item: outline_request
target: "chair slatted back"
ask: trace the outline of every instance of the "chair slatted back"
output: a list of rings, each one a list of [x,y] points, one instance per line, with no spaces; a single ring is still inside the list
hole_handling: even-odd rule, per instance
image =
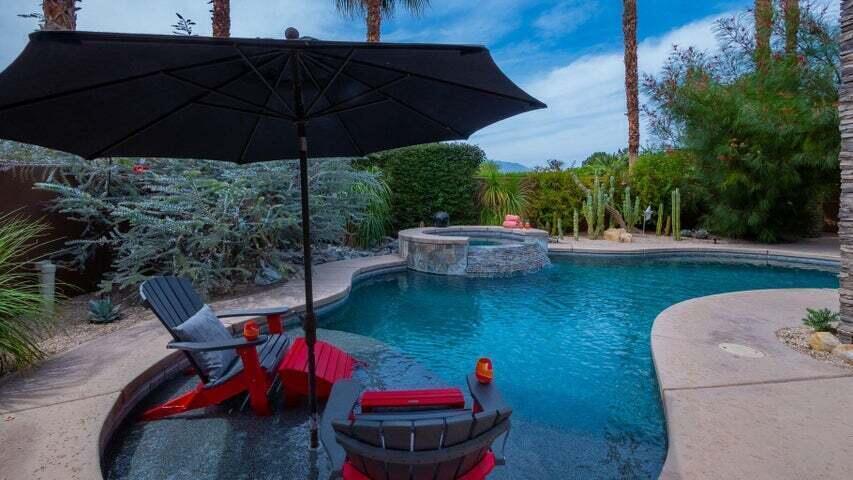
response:
[[[204,303],[194,289],[191,282],[185,278],[170,276],[159,276],[146,280],[140,287],[140,295],[145,306],[153,311],[157,317],[176,341],[181,341],[173,329],[185,322],[203,307]],[[208,381],[207,374],[200,367],[193,355],[188,352],[184,352],[204,383]]]
[[[381,415],[372,414],[363,419],[358,414],[351,420],[332,421],[338,443],[347,451],[347,457],[354,467],[372,479],[393,480],[453,480],[468,472],[482,460],[496,438],[508,429],[511,410],[500,410],[473,414],[470,410],[448,411],[445,417],[405,419],[405,415],[399,413],[388,415],[388,420],[377,420]]]

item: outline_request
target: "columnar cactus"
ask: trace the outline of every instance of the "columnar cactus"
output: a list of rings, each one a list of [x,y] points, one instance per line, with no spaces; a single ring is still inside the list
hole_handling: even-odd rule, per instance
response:
[[[577,209],[574,209],[573,214],[573,235],[575,240],[578,241],[579,239],[579,214]]]
[[[682,240],[681,235],[680,198],[680,190],[676,188],[672,193],[672,226],[673,236],[674,240],[678,241]]]
[[[662,234],[663,223],[664,213],[664,206],[663,202],[660,202],[659,207],[657,213],[656,236],[661,236]]]
[[[588,191],[586,200],[582,206],[582,212],[587,222],[589,238],[596,239],[600,237],[604,229],[606,208],[609,201],[609,196],[602,190],[598,176],[594,182],[593,190]]]

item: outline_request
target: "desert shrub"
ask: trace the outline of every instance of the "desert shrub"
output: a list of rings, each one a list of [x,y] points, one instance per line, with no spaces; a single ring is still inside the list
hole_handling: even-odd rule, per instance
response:
[[[292,161],[271,162],[240,166],[219,162],[175,160],[154,161],[148,171],[136,172],[127,159],[110,163],[76,161],[59,170],[48,182],[37,185],[58,194],[53,208],[69,217],[86,223],[88,228],[83,238],[69,241],[65,252],[81,265],[98,246],[105,246],[113,251],[112,271],[107,277],[104,290],[131,287],[151,276],[165,273],[187,276],[205,293],[225,291],[235,284],[257,279],[284,277],[301,262],[301,218],[297,164]],[[314,243],[342,242],[349,224],[360,225],[369,213],[368,207],[380,187],[375,173],[354,170],[348,160],[317,160],[310,161],[309,177],[312,218],[312,238]]]
[[[0,373],[25,366],[42,357],[42,353],[37,344],[36,333],[45,322],[45,318],[42,314],[43,306],[36,277],[21,263],[32,259],[27,257],[38,239],[44,234],[46,227],[38,222],[33,222],[12,214],[0,215]]]
[[[573,218],[575,210],[581,211],[581,206],[586,196],[575,181],[571,169],[562,171],[536,172],[527,174],[522,181],[527,194],[527,206],[525,215],[529,218],[532,223],[541,228],[545,227],[548,223],[552,224],[558,219],[562,218],[562,225],[568,225],[569,219]]]
[[[376,176],[371,181],[363,182],[356,182],[353,187],[356,192],[364,194],[367,198],[366,210],[362,221],[356,225],[354,244],[360,247],[367,248],[377,245],[384,239],[390,227],[391,219],[391,193],[390,188],[383,178],[381,171],[374,167],[367,170]]]
[[[659,77],[646,77],[644,84],[650,101],[645,109],[653,131],[665,141],[689,151],[696,160],[697,177],[711,199],[703,222],[709,230],[722,235],[771,242],[813,234],[820,225],[822,201],[837,193],[839,138],[837,109],[839,76],[838,29],[810,7],[803,10],[798,51],[791,55],[776,54],[762,69],[756,68],[754,47],[745,24],[737,18],[721,20],[718,25],[721,55],[711,57],[692,49],[675,49]]]
[[[438,211],[447,211],[453,224],[473,224],[478,222],[480,213],[475,202],[478,186],[475,176],[481,163],[485,161],[485,154],[478,146],[462,143],[420,145],[392,150],[371,155],[359,164],[379,167],[385,175],[391,192],[392,225],[397,230],[416,226],[421,222],[430,223],[433,214]]]
[[[832,323],[838,321],[840,317],[838,312],[833,312],[826,308],[820,310],[807,308],[807,316],[802,319],[803,324],[811,328],[817,332],[829,331]]]
[[[644,152],[640,155],[631,173],[631,186],[639,197],[643,207],[650,205],[656,210],[662,203],[667,211],[670,203],[671,192],[678,188],[681,194],[683,225],[688,228],[696,225],[703,214],[708,201],[705,194],[705,190],[698,179],[694,160],[689,152],[678,150]]]

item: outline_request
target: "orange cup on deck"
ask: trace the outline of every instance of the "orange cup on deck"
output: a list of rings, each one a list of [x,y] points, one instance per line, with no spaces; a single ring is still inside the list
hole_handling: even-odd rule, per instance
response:
[[[244,324],[243,331],[243,335],[246,340],[252,341],[257,339],[260,333],[260,330],[258,326],[254,321],[250,320]]]
[[[484,384],[488,384],[492,382],[493,378],[493,366],[492,362],[489,358],[483,357],[477,361],[475,373],[477,379],[479,383]]]

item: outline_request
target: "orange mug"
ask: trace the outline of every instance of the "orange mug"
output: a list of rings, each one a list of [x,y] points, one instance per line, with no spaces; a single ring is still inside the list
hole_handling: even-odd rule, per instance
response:
[[[489,358],[483,357],[477,361],[475,373],[477,379],[479,383],[484,384],[488,384],[492,382],[493,378],[493,366],[492,362]]]
[[[244,324],[243,331],[243,335],[246,340],[252,341],[257,339],[260,333],[260,329],[254,321],[250,320]]]

